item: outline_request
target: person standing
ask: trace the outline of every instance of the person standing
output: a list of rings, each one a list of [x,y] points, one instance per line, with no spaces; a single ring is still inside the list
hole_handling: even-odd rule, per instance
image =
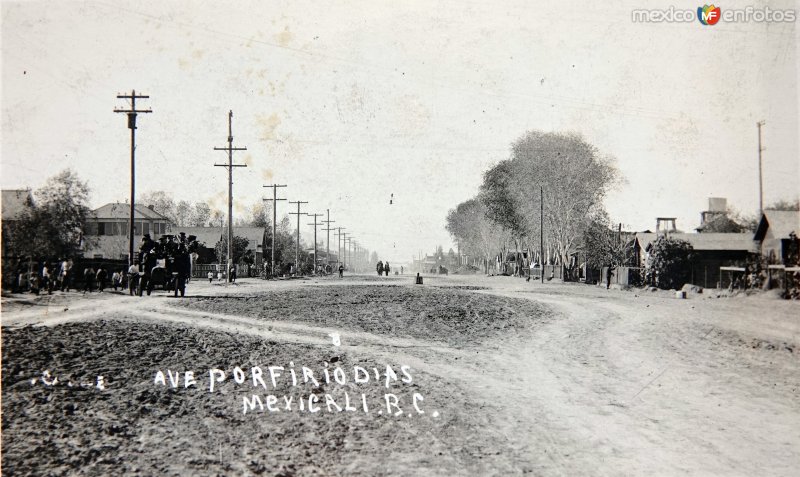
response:
[[[343,264],[340,264],[338,269],[339,273],[339,278],[343,278],[344,266]]]
[[[381,261],[379,261],[376,266],[376,271],[377,269],[378,276],[381,276],[383,271],[383,262]]]
[[[117,289],[119,285],[121,280],[120,277],[120,273],[116,270],[112,275],[112,286],[115,292]]]
[[[131,296],[135,294],[135,290],[138,284],[139,278],[139,271],[138,266],[133,262],[128,269],[128,285],[129,293]]]
[[[99,267],[96,273],[96,280],[99,292],[103,293],[106,283],[107,273],[105,269],[101,267]]]
[[[611,279],[612,275],[614,272],[614,268],[613,264],[609,264],[607,272],[606,280],[607,284],[607,290],[610,289]]]
[[[71,268],[72,266],[71,261],[65,260],[61,262],[61,267],[59,272],[59,276],[61,284],[61,291],[64,292],[69,290],[69,281],[71,278]]]
[[[390,268],[389,263],[388,261],[384,263],[384,268],[385,276],[389,277]]]
[[[84,271],[84,295],[87,291],[91,293],[93,288],[95,276],[95,272],[92,267],[87,267]]]
[[[210,284],[212,283],[213,279],[213,272],[211,271],[209,271],[207,275],[208,280]]]

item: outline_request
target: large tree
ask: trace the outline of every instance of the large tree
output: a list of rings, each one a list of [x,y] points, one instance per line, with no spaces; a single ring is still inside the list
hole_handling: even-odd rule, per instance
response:
[[[461,252],[474,257],[480,257],[488,263],[496,254],[503,251],[507,246],[511,236],[509,229],[489,218],[490,211],[484,201],[476,198],[463,202],[449,212],[446,220],[446,230],[458,241]]]
[[[34,192],[34,202],[24,210],[19,220],[11,232],[11,240],[10,247],[14,254],[36,259],[73,257],[80,253],[82,239],[89,240],[84,238],[87,217],[90,213],[88,202],[89,189],[87,183],[80,180],[74,172],[68,169],[48,179],[44,186]]]
[[[617,171],[610,158],[601,155],[599,151],[577,134],[530,131],[513,143],[511,157],[497,165],[485,173],[481,197],[493,220],[509,228],[514,238],[531,248],[538,242],[541,216],[544,227],[544,234],[548,247],[562,264],[568,264],[586,228],[590,225],[592,218],[603,212],[602,200],[617,177]],[[544,217],[539,213],[543,201]]]

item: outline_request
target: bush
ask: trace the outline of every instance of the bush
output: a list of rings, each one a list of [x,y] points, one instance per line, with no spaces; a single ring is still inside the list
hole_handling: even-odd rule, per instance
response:
[[[654,242],[650,251],[650,262],[648,268],[648,274],[651,282],[661,289],[679,289],[690,280],[692,247],[687,241],[661,236]]]

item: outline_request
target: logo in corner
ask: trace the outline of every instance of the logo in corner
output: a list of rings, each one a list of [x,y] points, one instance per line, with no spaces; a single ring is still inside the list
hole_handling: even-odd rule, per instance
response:
[[[702,7],[698,7],[697,12],[698,20],[704,25],[714,25],[720,20],[721,16],[721,10],[719,7],[715,7],[712,3],[712,5],[705,5]]]

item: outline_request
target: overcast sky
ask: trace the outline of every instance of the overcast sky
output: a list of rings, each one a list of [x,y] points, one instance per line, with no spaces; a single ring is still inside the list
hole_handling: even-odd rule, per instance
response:
[[[530,129],[577,132],[613,158],[626,180],[609,196],[606,204],[611,217],[632,230],[653,229],[656,216],[675,216],[684,231],[696,228],[709,196],[726,197],[735,209],[755,213],[758,198],[756,121],[765,120],[764,202],[797,197],[799,180],[797,23],[763,24],[633,23],[632,8],[668,8],[669,2],[640,1],[573,2],[445,0],[441,1],[232,2],[116,1],[101,2],[2,2],[2,188],[39,187],[46,178],[69,166],[91,185],[93,207],[129,197],[129,134],[124,117],[111,111],[127,104],[114,96],[133,89],[150,95],[153,114],[140,116],[137,134],[137,183],[139,192],[166,190],[177,199],[208,201],[214,208],[226,210],[226,172],[212,165],[227,158],[213,148],[227,145],[227,110],[234,110],[234,145],[249,148],[233,158],[249,167],[235,170],[234,192],[239,213],[268,194],[261,185],[276,182],[289,185],[280,195],[310,202],[302,211],[321,213],[330,207],[332,220],[351,231],[363,245],[394,261],[405,261],[418,252],[452,244],[444,226],[447,211],[477,193],[484,170],[508,156],[510,143]],[[739,1],[720,5],[723,9],[765,4]],[[767,2],[771,8],[799,8],[794,2]],[[283,201],[278,214],[290,211]]]

